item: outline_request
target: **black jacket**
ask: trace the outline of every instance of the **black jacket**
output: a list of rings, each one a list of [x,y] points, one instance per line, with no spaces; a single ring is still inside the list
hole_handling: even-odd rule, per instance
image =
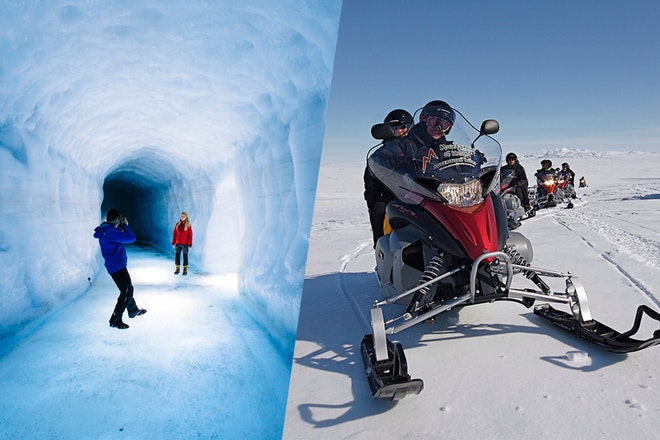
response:
[[[503,177],[508,170],[513,170],[514,174],[513,179],[508,186],[509,187],[517,186],[525,189],[526,190],[528,186],[528,180],[523,166],[516,160],[512,166],[508,165],[501,167],[501,174]]]

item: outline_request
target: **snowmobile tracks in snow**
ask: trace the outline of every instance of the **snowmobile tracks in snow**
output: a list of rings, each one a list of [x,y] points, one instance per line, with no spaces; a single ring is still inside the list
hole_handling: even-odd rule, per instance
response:
[[[353,296],[349,294],[345,285],[343,276],[349,263],[357,258],[365,252],[365,248],[368,252],[372,252],[371,243],[369,242],[363,242],[348,254],[342,257],[340,268],[338,274],[338,290],[350,304],[363,329],[367,332],[371,331],[370,321],[362,311],[359,304],[358,304]]]
[[[644,282],[636,277],[612,256],[613,252],[626,255],[632,259],[648,266],[653,269],[660,270],[660,243],[651,239],[645,238],[612,225],[601,221],[589,213],[573,211],[569,215],[553,216],[555,222],[578,236],[585,244],[611,265],[624,277],[655,304],[660,307],[660,302],[654,293],[646,286]],[[577,223],[592,233],[607,241],[613,249],[599,252],[597,245],[588,237],[574,226]],[[640,225],[634,225],[639,228],[645,228]]]

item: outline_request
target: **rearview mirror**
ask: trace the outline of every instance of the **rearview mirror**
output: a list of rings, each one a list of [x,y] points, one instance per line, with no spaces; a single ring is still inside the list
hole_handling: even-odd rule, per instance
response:
[[[496,134],[499,130],[499,124],[497,120],[492,119],[488,119],[488,120],[483,121],[481,126],[480,133],[482,135],[489,135]]]

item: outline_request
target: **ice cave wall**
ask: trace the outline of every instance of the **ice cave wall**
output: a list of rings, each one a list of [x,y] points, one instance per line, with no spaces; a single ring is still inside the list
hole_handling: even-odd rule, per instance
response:
[[[265,1],[59,1],[8,1],[0,3],[0,190],[0,339],[13,334],[84,293],[92,279],[102,273],[102,262],[92,231],[110,205],[121,207],[139,238],[168,251],[172,228],[181,211],[187,211],[194,223],[196,264],[201,272],[238,272],[241,292],[254,306],[251,311],[288,353],[293,345],[324,125],[341,4],[340,0],[321,2],[299,0]]]

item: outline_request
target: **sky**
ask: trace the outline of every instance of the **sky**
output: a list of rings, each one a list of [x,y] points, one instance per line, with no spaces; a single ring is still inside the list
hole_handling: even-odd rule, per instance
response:
[[[408,2],[367,0],[343,2],[324,143],[323,162],[360,160],[376,142],[370,135],[370,128],[394,108],[404,108],[411,112],[434,99],[444,99],[475,122],[492,117],[502,124],[498,138],[505,149],[521,153],[560,148],[585,148],[593,150],[621,150],[660,151],[660,89],[657,85],[660,71],[658,18],[660,14],[660,4],[650,0],[628,2],[587,0],[567,1],[427,1],[413,0]]]

